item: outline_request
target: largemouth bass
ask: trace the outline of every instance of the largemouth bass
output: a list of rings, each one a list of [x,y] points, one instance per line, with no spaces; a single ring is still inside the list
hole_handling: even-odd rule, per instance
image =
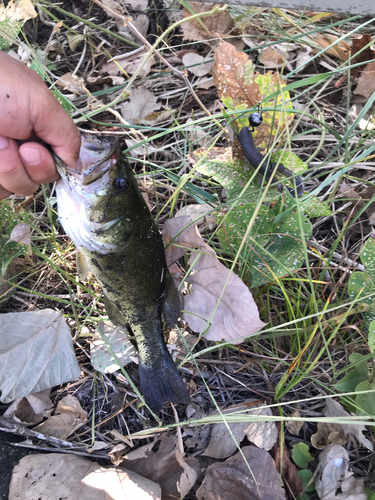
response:
[[[147,404],[157,414],[165,402],[188,403],[190,399],[188,392],[166,347],[163,335],[163,321],[169,329],[176,323],[181,311],[180,299],[166,264],[164,247],[160,233],[138,188],[136,180],[126,159],[119,149],[118,141],[114,138],[83,135],[80,156],[83,167],[82,171],[73,170],[55,156],[56,166],[61,178],[56,185],[59,218],[67,235],[74,241],[102,288],[107,313],[113,324],[120,326],[130,325],[138,346],[141,389]]]

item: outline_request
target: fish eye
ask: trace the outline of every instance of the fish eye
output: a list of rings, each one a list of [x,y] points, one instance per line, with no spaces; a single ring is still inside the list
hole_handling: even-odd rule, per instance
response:
[[[117,178],[119,179],[116,179],[114,184],[115,184],[116,189],[123,191],[124,190],[127,188],[127,183],[126,179],[122,178]]]

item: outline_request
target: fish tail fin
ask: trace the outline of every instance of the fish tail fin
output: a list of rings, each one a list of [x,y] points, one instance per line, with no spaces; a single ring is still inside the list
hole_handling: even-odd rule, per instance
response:
[[[141,356],[140,357],[139,369],[141,386],[144,397],[147,404],[154,413],[159,413],[163,406],[164,402],[183,403],[190,403],[190,397],[187,389],[166,347],[158,363],[152,365],[142,361]]]

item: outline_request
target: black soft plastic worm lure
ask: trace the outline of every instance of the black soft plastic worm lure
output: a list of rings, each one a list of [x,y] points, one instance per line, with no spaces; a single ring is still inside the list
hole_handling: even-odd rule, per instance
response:
[[[269,181],[275,168],[277,168],[277,172],[289,178],[293,178],[294,176],[293,172],[286,168],[281,163],[271,162],[267,163],[264,156],[258,150],[254,142],[251,127],[243,127],[240,132],[239,139],[242,151],[249,164],[255,169],[259,169],[259,173],[265,176],[266,181]],[[304,184],[301,178],[295,176],[296,190],[286,187],[293,196],[300,196],[305,192]],[[253,128],[260,125],[262,122],[262,116],[260,112],[255,112],[250,115],[249,120],[249,125]],[[283,183],[278,183],[276,187],[278,191],[283,192]]]

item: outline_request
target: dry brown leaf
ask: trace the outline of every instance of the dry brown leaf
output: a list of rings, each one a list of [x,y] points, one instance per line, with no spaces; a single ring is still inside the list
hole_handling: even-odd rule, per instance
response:
[[[15,241],[23,244],[30,245],[31,243],[30,225],[26,223],[18,223],[13,229],[10,235],[9,241]]]
[[[351,64],[363,63],[374,59],[373,50],[370,46],[365,48],[372,40],[371,34],[363,34],[355,37],[353,40],[351,51]],[[363,70],[365,66],[363,65],[355,68],[351,68],[351,74],[355,77],[360,75]]]
[[[169,266],[184,255],[190,249],[199,248],[199,251],[192,251],[189,260],[191,272],[185,281],[194,286],[192,293],[184,296],[184,317],[193,331],[203,333],[207,328],[208,319],[211,325],[205,336],[206,340],[219,341],[223,340],[235,343],[241,342],[240,338],[254,334],[260,331],[265,325],[259,318],[258,309],[248,288],[237,275],[232,272],[219,262],[215,252],[203,241],[195,224],[191,225],[191,217],[179,217],[166,221],[163,228],[163,238],[164,244],[173,243],[167,247],[166,252],[167,265]]]
[[[0,6],[0,22],[8,20],[13,24],[23,21],[24,22],[32,18],[37,17],[37,14],[31,1],[32,0],[15,0],[8,3],[6,8],[3,3]]]
[[[319,455],[319,462],[317,478],[315,484],[316,490],[321,500],[366,500],[367,496],[364,490],[364,485],[363,478],[357,479],[353,476],[353,473],[349,471],[349,456],[346,450],[341,445],[334,445],[329,447]]]
[[[133,74],[139,70],[138,76],[141,78],[145,78],[150,73],[151,67],[155,62],[154,57],[149,58],[149,55],[147,51],[143,46],[128,53],[121,55],[115,57],[102,66],[100,73],[107,73],[112,76],[125,73]]]
[[[285,441],[285,439],[283,443],[281,441],[283,434],[281,434],[280,429],[281,425],[277,422],[278,434],[278,439],[270,453],[273,458],[275,462],[276,470],[281,473],[284,484],[287,484],[289,488],[292,492],[294,497],[302,495],[302,479],[298,475],[298,471],[296,465],[290,460]],[[281,457],[281,452],[282,454],[282,460]]]
[[[249,441],[256,445],[259,448],[264,449],[268,451],[275,445],[278,435],[277,428],[275,422],[260,421],[258,422],[251,422],[247,428],[245,429],[245,433]],[[272,412],[270,408],[256,408],[250,412],[251,415],[255,415],[272,416]]]
[[[329,48],[326,52],[344,61],[348,59],[350,52],[350,46],[345,41],[341,40],[336,44]],[[339,39],[338,36],[319,33],[317,33],[308,36],[323,49],[328,47]]]
[[[340,426],[343,430],[346,435],[350,433],[356,437],[359,443],[369,450],[373,452],[374,448],[372,444],[363,434],[366,430],[366,426],[362,425],[340,424]],[[325,416],[330,417],[346,417],[351,415],[343,408],[341,404],[336,401],[332,398],[326,398],[326,403],[327,407],[324,411]],[[352,416],[356,416],[353,413]]]
[[[175,217],[190,217],[193,222],[199,227],[203,225],[211,231],[217,226],[217,214],[212,213],[213,209],[210,205],[206,204],[189,204],[182,208],[176,212]]]
[[[162,236],[164,244],[166,248],[166,258],[167,266],[170,267],[173,263],[177,261],[186,254],[186,252],[194,248],[199,248],[204,242],[195,225],[192,221],[190,217],[177,217],[179,218],[169,219],[164,223]]]
[[[16,500],[25,499],[25,491],[28,499],[63,499],[96,500],[126,500],[130,499],[145,500],[161,500],[161,491],[159,485],[132,472],[120,468],[110,467],[102,467],[98,464],[88,459],[73,455],[65,455],[57,453],[29,455],[21,459],[19,463],[14,467],[9,492],[9,500]]]
[[[59,401],[56,410],[57,415],[54,415],[43,423],[33,428],[35,431],[64,440],[72,433],[78,429],[87,422],[87,412],[83,410],[77,398],[73,396],[69,395]]]
[[[177,438],[163,433],[160,438],[153,443],[144,446],[125,456],[122,465],[128,470],[133,471],[147,478],[160,484],[162,491],[162,500],[174,498],[184,498],[193,486],[200,472],[199,462],[193,458],[184,459],[177,446]]]
[[[285,424],[288,431],[292,434],[298,436],[300,431],[304,424],[304,422],[302,421],[297,421],[287,420]],[[301,418],[301,414],[299,410],[295,410],[292,414],[289,415],[289,418],[294,418],[292,417]]]
[[[346,443],[348,439],[344,437],[344,432],[340,425],[338,424],[326,422],[319,422],[317,426],[317,432],[311,436],[311,443],[314,448],[322,450],[331,444],[340,444],[342,445]]]
[[[213,62],[211,61],[207,62],[205,58],[200,55],[193,52],[189,52],[183,56],[182,61],[184,65],[188,70],[191,73],[198,77],[202,77],[212,72],[213,66]]]
[[[141,86],[134,90],[131,94],[129,101],[124,104],[121,109],[122,116],[130,123],[136,124],[140,124],[144,118],[155,110],[160,108],[161,104],[157,102],[157,97],[145,87]]]
[[[74,76],[72,72],[68,72],[57,79],[56,85],[62,89],[71,92],[75,95],[79,95],[86,94],[86,90],[84,88],[84,84],[83,80],[75,75]]]
[[[198,41],[208,40],[214,38],[215,33],[227,35],[233,27],[233,21],[228,10],[225,11],[216,13],[209,16],[200,18],[206,27],[207,31],[203,29],[201,25],[196,19],[182,23],[181,27],[183,32],[183,40]],[[204,12],[209,12],[216,4],[193,2],[188,2],[196,14]],[[184,18],[190,17],[192,15],[188,10],[184,8],[183,13]]]
[[[49,397],[50,393],[50,389],[45,389],[45,390],[29,395],[21,399],[17,399],[8,407],[3,416],[8,419],[12,419],[14,422],[29,425],[35,425],[39,423],[47,416],[49,416],[49,410],[52,408],[53,404]]]
[[[371,62],[366,65],[359,78],[357,86],[355,90],[354,89],[354,94],[361,95],[365,97],[365,98],[369,98],[375,90],[375,62]]]
[[[253,81],[260,73],[255,73],[251,77],[253,64],[248,55],[243,52],[237,52],[234,46],[224,41],[221,41],[216,51],[214,65],[213,75],[218,94],[220,98],[226,95],[231,96],[234,102],[245,103],[250,107],[257,105],[260,101],[259,84]]]
[[[185,318],[192,330],[202,334],[206,330],[209,322],[210,328],[204,336],[207,340],[216,341],[225,341],[235,343],[241,343],[243,338],[257,333],[266,325],[259,319],[259,312],[251,293],[248,288],[239,277],[218,261],[216,253],[207,246],[203,251],[192,251],[189,260],[189,265],[193,272],[189,276],[186,281],[193,286],[193,292],[189,295],[185,295],[184,300]]]
[[[285,63],[285,57],[281,54],[276,51],[275,48],[270,46],[263,50],[261,53],[259,60],[266,68],[282,68]]]
[[[259,448],[270,450],[276,441],[278,433],[274,422],[260,421],[259,422],[239,421],[240,422],[231,422],[215,424],[212,427],[210,439],[208,446],[202,455],[209,456],[217,459],[221,459],[229,457],[237,450],[239,445],[245,436]],[[240,410],[242,415],[272,415],[271,409],[265,408],[254,408],[249,410],[249,405],[258,405],[260,401],[254,400],[222,411],[225,420],[225,415],[230,414],[237,414]],[[240,414],[237,418],[240,420]]]
[[[281,482],[280,476],[269,453],[254,446],[247,446],[242,448],[241,452],[228,459],[223,463],[218,462],[208,467],[205,479],[197,492],[197,500],[217,500],[221,499],[230,500],[285,500],[285,490],[280,486]]]

